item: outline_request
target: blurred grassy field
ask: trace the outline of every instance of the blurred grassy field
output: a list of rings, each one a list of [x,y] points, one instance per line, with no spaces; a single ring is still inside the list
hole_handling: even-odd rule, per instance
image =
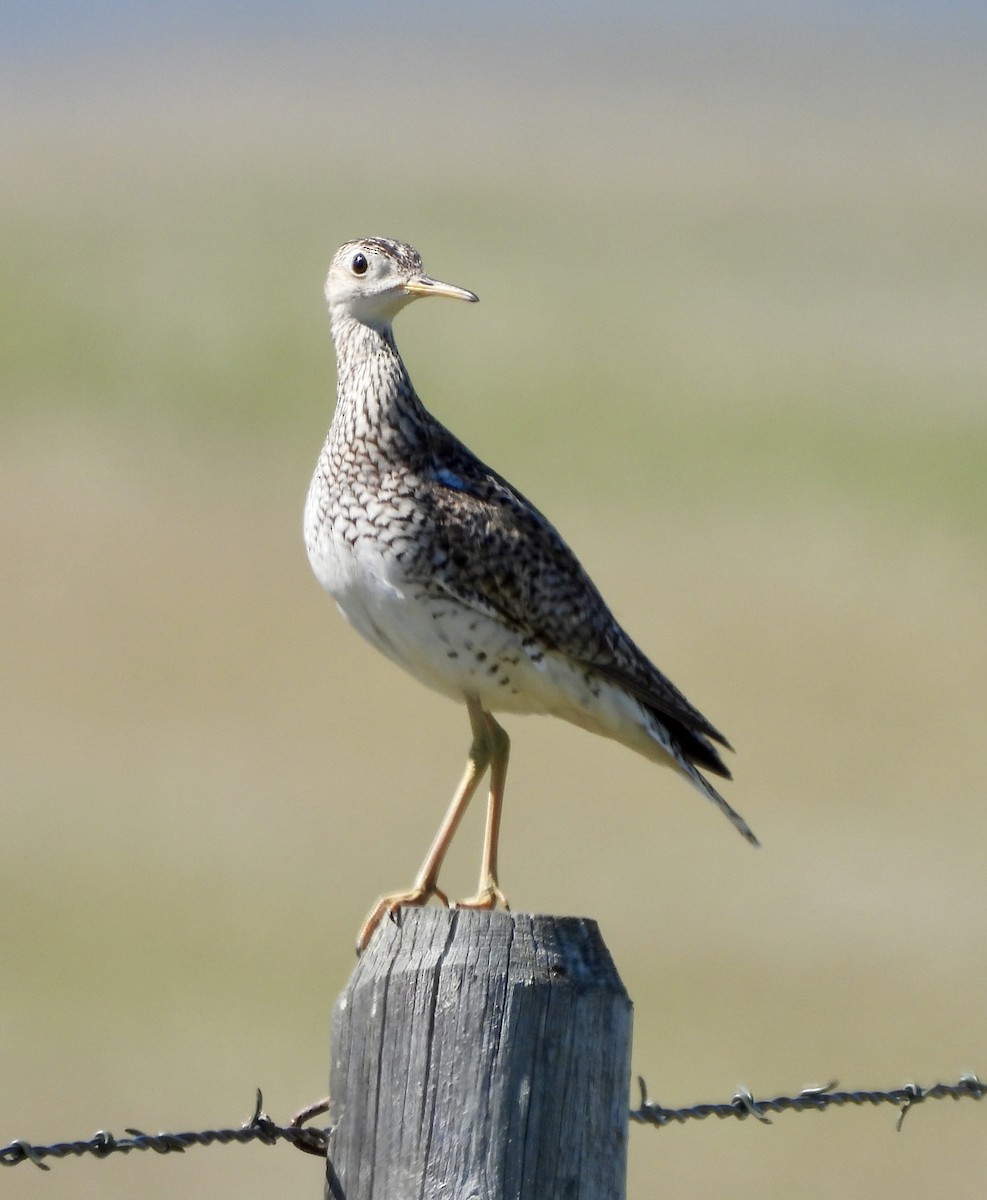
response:
[[[981,129],[987,90],[977,47],[691,35],[623,46],[496,38],[483,45],[373,44],[372,64],[349,44],[11,70],[0,83],[5,119],[0,177],[0,514],[0,780],[3,820],[0,1140],[87,1137],[96,1127],[197,1128],[245,1119],[257,1084],[278,1119],[325,1090],[329,1005],[350,972],[352,935],[377,892],[409,882],[456,780],[467,745],[466,715],[401,675],[357,640],[310,578],[300,538],[301,503],[332,408],[332,358],[320,287],[330,252],[344,237],[373,232],[413,240],[433,273],[479,292],[481,307],[416,305],[397,332],[419,389],[436,413],[554,517],[637,639],[737,745],[730,796],[765,842],[755,854],[684,785],[627,752],[550,721],[514,720],[502,879],[516,907],[598,918],[636,1005],[634,1065],[664,1104],[727,1098],[741,1082],[761,1094],[826,1082],[881,1087],[987,1071],[985,817],[987,694],[987,181]],[[891,1113],[862,1111],[632,1134],[630,1195],[881,1197],[901,1191],[980,1198],[987,1155],[981,1106],[936,1104],[913,1113],[898,1136]],[[315,1160],[254,1147],[5,1173],[4,1196],[320,1195]],[[482,827],[478,811],[460,833],[446,879],[452,892],[472,889]]]

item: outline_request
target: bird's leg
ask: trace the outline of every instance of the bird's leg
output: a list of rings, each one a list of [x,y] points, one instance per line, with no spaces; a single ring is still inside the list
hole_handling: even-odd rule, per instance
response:
[[[492,758],[497,755],[500,748],[492,730],[506,739],[502,731],[484,711],[477,700],[469,698],[467,704],[473,736],[467,764],[459,785],[426,857],[410,889],[381,897],[360,928],[356,944],[357,952],[362,953],[383,917],[404,905],[425,905],[432,896],[437,896],[448,906],[448,899],[437,887],[438,874],[459,824]]]
[[[488,801],[484,847],[478,891],[473,897],[460,901],[457,907],[486,909],[493,909],[498,903],[509,910],[509,904],[498,884],[497,860],[502,807],[510,749],[510,741],[506,732],[489,713],[483,712],[491,748],[490,763],[490,785]]]

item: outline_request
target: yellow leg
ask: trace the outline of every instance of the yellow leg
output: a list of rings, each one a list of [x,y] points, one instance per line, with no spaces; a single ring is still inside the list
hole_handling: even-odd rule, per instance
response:
[[[357,952],[362,953],[383,917],[403,905],[425,905],[432,896],[437,896],[448,906],[448,901],[437,885],[438,875],[449,847],[462,818],[492,758],[503,757],[503,770],[506,771],[506,752],[501,748],[500,739],[506,740],[506,735],[483,710],[477,699],[469,698],[467,704],[473,738],[465,771],[424,862],[410,889],[381,897],[361,927],[356,941]],[[494,863],[496,856],[496,827],[494,833]],[[490,832],[488,812],[488,837]]]
[[[474,896],[459,902],[457,907],[491,909],[499,903],[509,910],[508,900],[499,887],[497,861],[502,808],[510,750],[510,742],[507,734],[489,713],[483,712],[491,748],[490,763],[490,787],[488,801],[484,847],[478,890]]]

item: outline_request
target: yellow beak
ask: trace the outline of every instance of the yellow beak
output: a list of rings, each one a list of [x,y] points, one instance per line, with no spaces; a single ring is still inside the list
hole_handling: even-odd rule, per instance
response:
[[[410,297],[442,296],[472,302],[477,302],[478,298],[474,293],[456,286],[435,280],[426,275],[420,275],[409,280],[403,285],[403,289]]]

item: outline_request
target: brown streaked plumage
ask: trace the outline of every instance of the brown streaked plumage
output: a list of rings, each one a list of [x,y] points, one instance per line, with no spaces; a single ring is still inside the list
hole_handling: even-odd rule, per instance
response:
[[[305,513],[305,542],[313,571],[348,619],[367,640],[427,685],[466,704],[473,735],[466,771],[412,888],[380,899],[361,930],[357,947],[364,948],[382,916],[404,903],[424,903],[438,891],[438,871],[463,813],[488,767],[490,780],[486,833],[479,889],[462,905],[484,907],[506,902],[497,879],[497,844],[510,741],[492,712],[552,713],[677,769],[727,816],[749,842],[758,842],[745,822],[698,770],[731,777],[715,745],[730,745],[720,733],[649,660],[619,625],[594,584],[553,526],[529,501],[473,454],[422,406],[396,348],[391,321],[416,296],[434,295],[476,301],[476,295],[427,277],[417,251],[405,244],[377,237],[344,243],[333,259],[325,288],[337,358],[338,391],[335,414],[309,490]]]

